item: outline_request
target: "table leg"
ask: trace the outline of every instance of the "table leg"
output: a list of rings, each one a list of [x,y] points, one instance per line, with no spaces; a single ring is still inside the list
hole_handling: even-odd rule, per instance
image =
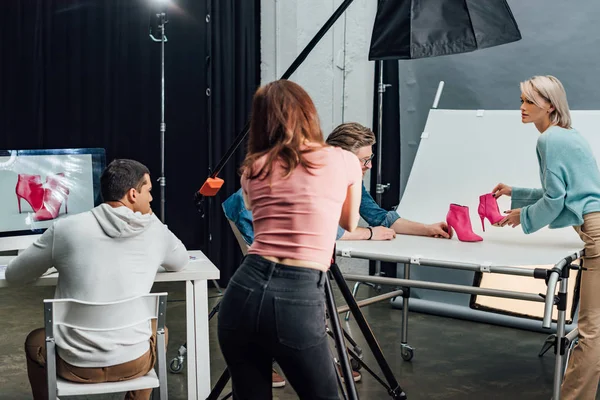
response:
[[[196,335],[195,331],[196,321],[195,298],[195,288],[194,281],[186,281],[186,332],[187,354],[187,378],[188,400],[200,400],[197,383],[196,353]]]
[[[208,302],[207,280],[197,280],[193,282],[194,290],[194,302],[196,311],[194,315],[196,350],[196,382],[199,399],[204,399],[211,393],[210,372],[210,360],[209,337]]]

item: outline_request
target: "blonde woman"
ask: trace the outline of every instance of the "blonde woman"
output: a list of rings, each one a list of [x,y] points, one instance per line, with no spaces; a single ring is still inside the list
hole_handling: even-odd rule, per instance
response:
[[[537,155],[540,169],[541,189],[531,189],[512,187],[500,183],[492,190],[496,198],[505,195],[512,197],[511,209],[506,217],[497,224],[501,226],[522,226],[523,232],[530,235],[548,224],[551,229],[573,226],[585,244],[584,266],[586,270],[582,271],[578,324],[579,332],[579,343],[570,359],[561,389],[561,400],[595,400],[600,376],[600,181],[600,174],[597,163],[588,142],[572,127],[566,94],[563,86],[558,79],[552,76],[536,76],[521,83],[521,115],[523,123],[533,123],[541,134],[537,142]]]

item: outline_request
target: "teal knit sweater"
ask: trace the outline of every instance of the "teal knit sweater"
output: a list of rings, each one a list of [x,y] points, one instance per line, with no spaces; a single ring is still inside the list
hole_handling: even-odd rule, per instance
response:
[[[513,187],[511,209],[521,208],[520,220],[523,231],[527,234],[532,233],[547,225],[551,228],[560,228],[570,226],[580,226],[583,222],[583,215],[600,211],[600,171],[590,146],[583,136],[573,129],[568,129],[552,126],[541,134],[537,142],[537,156],[540,169],[541,189],[533,189]]]

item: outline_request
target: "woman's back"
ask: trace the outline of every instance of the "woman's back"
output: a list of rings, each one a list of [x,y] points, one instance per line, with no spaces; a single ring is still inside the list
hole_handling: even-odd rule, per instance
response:
[[[250,254],[315,262],[324,265],[329,265],[331,258],[342,207],[347,195],[348,187],[354,184],[360,185],[362,175],[359,161],[352,153],[333,147],[324,147],[302,155],[310,162],[317,166],[308,170],[299,164],[288,177],[284,178],[283,168],[278,161],[273,164],[271,174],[264,179],[258,178],[249,180],[242,176],[242,186],[247,195],[252,207],[255,235],[255,239],[249,250]],[[255,167],[260,169],[266,160],[266,156],[255,161]]]

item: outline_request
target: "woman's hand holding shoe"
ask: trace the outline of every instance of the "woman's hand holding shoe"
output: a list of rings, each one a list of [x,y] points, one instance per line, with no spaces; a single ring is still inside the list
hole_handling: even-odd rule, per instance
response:
[[[502,227],[508,225],[514,228],[520,225],[520,217],[521,209],[515,209],[511,210],[505,211],[506,217],[505,217],[494,225]],[[511,197],[512,193],[512,187],[502,183],[498,183],[492,191],[494,198],[498,198],[504,195]]]
[[[502,183],[500,183],[496,185],[492,191],[493,196],[497,199],[503,195],[509,196],[510,197],[512,193],[512,187]]]
[[[508,214],[505,218],[498,223],[499,226],[503,227],[507,225],[511,226],[514,228],[520,225],[520,220],[521,208],[517,209],[505,211],[505,214]]]

